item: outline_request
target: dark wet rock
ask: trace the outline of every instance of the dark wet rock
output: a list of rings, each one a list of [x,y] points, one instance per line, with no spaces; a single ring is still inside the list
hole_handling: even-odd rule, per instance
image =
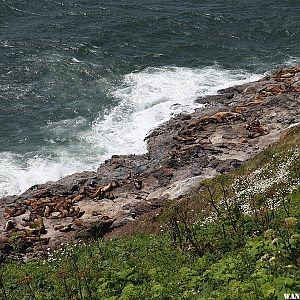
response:
[[[8,220],[5,225],[5,229],[3,230],[7,231],[11,231],[11,230],[15,229],[16,225],[17,224],[13,221],[12,220]]]
[[[15,243],[15,249],[19,252],[24,254],[31,251],[30,250],[31,249],[32,249],[33,243],[34,242],[24,239],[20,238],[22,239],[18,239]],[[28,249],[29,248],[30,248],[29,250]]]
[[[141,202],[137,204],[131,203],[129,203],[123,206],[122,208],[125,210],[130,212],[130,216],[134,217],[134,218],[145,213],[150,211],[154,209],[152,208],[156,205],[148,201],[147,202],[145,201],[146,202]]]
[[[233,98],[232,97],[233,93],[229,93],[227,94],[223,94],[206,96],[197,98],[195,101],[196,102],[200,104],[211,106],[221,105],[222,104],[228,103],[228,100]]]
[[[73,193],[80,190],[80,185],[76,184],[72,186],[71,189],[71,190]]]
[[[224,96],[229,96],[230,99],[232,99],[232,93],[233,95],[237,95],[239,94],[247,88],[251,87],[251,85],[245,84],[243,85],[239,85],[232,87],[227,88],[218,90],[218,93],[221,94],[226,95]]]
[[[98,239],[105,235],[111,228],[112,224],[116,221],[113,219],[111,219],[107,217],[102,217],[100,221],[96,222],[90,224],[89,228],[85,229],[83,235],[87,238]],[[82,235],[77,236],[80,238],[81,236]]]
[[[241,166],[242,165],[242,161],[235,159],[227,159],[229,160],[220,161],[216,167],[216,169],[219,173],[223,173],[231,171]]]
[[[72,224],[69,224],[65,226],[58,230],[61,232],[69,232],[74,230],[74,227],[73,229]]]
[[[234,139],[238,137],[238,134],[234,132],[225,132],[222,137],[225,139]]]
[[[6,255],[10,253],[11,251],[12,253],[13,247],[11,244],[3,242],[2,242],[0,244],[0,253],[3,253],[1,254]]]
[[[9,246],[11,245],[5,244],[4,245],[0,245],[0,266],[4,263],[9,255],[13,250],[13,247]]]
[[[160,186],[166,186],[170,181],[173,176],[173,174],[174,170],[169,168],[162,167],[157,170],[153,172],[153,175],[157,180]]]
[[[113,230],[123,226],[133,221],[134,221],[135,217],[133,217],[129,215],[129,216],[122,218],[120,218],[113,223],[110,227],[110,230]]]

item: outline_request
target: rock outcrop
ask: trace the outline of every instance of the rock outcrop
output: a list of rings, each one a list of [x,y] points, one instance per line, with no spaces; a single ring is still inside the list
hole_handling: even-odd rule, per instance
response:
[[[238,167],[245,161],[278,139],[280,133],[287,128],[300,122],[300,66],[281,70],[256,82],[241,85],[219,91],[218,95],[199,98],[197,102],[204,104],[204,108],[198,109],[193,113],[179,115],[151,131],[145,139],[148,146],[148,152],[143,155],[115,155],[98,167],[97,172],[85,172],[73,174],[58,181],[34,186],[21,195],[6,197],[0,200],[0,261],[14,250],[29,258],[43,251],[44,247],[53,247],[59,243],[79,237],[83,229],[87,230],[96,224],[100,229],[97,234],[103,235],[108,231],[133,221],[140,215],[159,207],[165,199],[175,199],[191,191],[198,186],[201,180],[226,172]]]

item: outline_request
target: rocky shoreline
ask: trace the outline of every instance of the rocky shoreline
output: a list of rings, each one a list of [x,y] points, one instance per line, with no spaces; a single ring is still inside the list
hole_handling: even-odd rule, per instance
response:
[[[300,66],[283,69],[258,81],[222,90],[216,95],[196,99],[205,106],[192,113],[178,115],[149,133],[146,139],[148,152],[143,155],[116,155],[99,166],[96,172],[85,172],[73,174],[58,181],[34,186],[20,196],[10,196],[0,199],[0,263],[6,256],[18,254],[26,258],[32,258],[42,254],[45,248],[54,247],[58,244],[79,238],[82,232],[96,224],[101,235],[130,222],[134,222],[140,215],[158,208],[167,199],[175,199],[196,189],[202,180],[232,170],[277,140],[285,129],[300,122]]]

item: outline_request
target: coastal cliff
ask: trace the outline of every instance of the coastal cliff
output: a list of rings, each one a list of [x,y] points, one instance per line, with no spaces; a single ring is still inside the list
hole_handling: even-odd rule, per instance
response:
[[[178,115],[150,132],[146,138],[148,152],[143,155],[132,155],[114,156],[100,165],[96,172],[84,172],[71,175],[57,181],[34,186],[21,195],[6,197],[0,200],[0,237],[1,241],[0,260],[17,250],[28,259],[39,254],[41,245],[52,247],[80,236],[80,232],[96,223],[102,224],[101,235],[138,219],[140,215],[158,208],[168,199],[175,200],[198,189],[201,181],[232,170],[240,166],[246,161],[279,139],[284,130],[300,122],[300,65],[292,68],[286,68],[269,75],[258,81],[222,90],[218,94],[197,99],[204,106],[191,113]]]

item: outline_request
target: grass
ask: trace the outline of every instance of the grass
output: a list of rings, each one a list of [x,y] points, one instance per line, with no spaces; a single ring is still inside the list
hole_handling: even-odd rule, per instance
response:
[[[11,261],[1,267],[0,280],[0,298],[6,299],[78,299],[82,300],[103,299],[115,300],[158,299],[284,299],[284,293],[295,293],[300,292],[300,156],[300,127],[293,127],[276,143],[235,171],[204,182],[197,193],[189,196],[179,202],[168,203],[160,213],[148,221],[158,227],[159,234],[145,234],[146,230],[140,230],[133,235],[93,242],[65,245],[48,255],[47,259],[27,262]],[[147,227],[147,221],[142,226]]]

